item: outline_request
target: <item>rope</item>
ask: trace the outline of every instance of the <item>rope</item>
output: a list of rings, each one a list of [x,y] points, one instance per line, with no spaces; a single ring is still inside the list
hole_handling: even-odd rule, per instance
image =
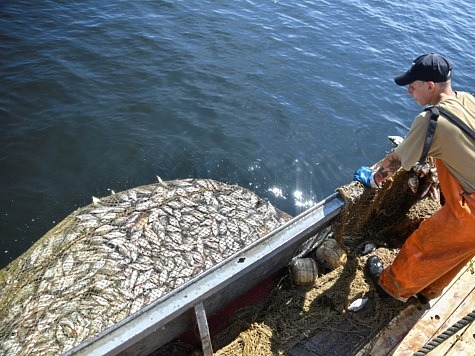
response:
[[[424,346],[419,350],[412,355],[415,356],[421,356],[426,354],[434,349],[446,340],[471,323],[475,320],[475,309],[473,311],[455,323]]]

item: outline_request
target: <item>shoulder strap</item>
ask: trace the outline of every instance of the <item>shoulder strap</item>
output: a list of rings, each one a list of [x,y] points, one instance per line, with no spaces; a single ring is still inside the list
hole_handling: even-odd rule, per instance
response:
[[[418,164],[422,165],[425,164],[425,161],[431,145],[437,124],[437,120],[439,116],[439,109],[435,106],[431,106],[433,107],[426,108],[425,111],[429,111],[431,112],[428,129],[427,130],[423,148],[421,156],[418,162]]]
[[[456,116],[450,112],[439,107],[439,112],[450,121],[466,133],[472,138],[475,139],[475,131],[474,131],[460,119]]]
[[[457,116],[446,110],[436,106],[432,106],[424,110],[432,112],[431,113],[429,124],[426,135],[422,152],[421,156],[417,164],[424,164],[429,150],[431,145],[437,124],[437,120],[440,114],[441,114],[451,122],[458,127],[467,134],[473,139],[475,139],[475,131],[473,130],[460,119]]]

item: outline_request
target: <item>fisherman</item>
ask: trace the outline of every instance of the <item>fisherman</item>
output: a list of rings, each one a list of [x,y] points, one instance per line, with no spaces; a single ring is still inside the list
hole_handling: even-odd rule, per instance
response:
[[[414,120],[404,140],[384,158],[380,165],[372,167],[362,167],[355,172],[354,179],[369,187],[380,187],[384,181],[395,174],[401,167],[407,171],[417,164],[421,164],[424,142],[428,139],[429,143],[425,145],[427,154],[435,159],[441,191],[445,202],[440,210],[427,219],[407,238],[392,264],[385,269],[377,256],[371,256],[367,261],[367,268],[370,276],[379,290],[403,302],[414,296],[423,302],[440,296],[443,290],[475,254],[475,138],[470,137],[475,134],[475,98],[472,94],[453,90],[451,85],[452,69],[449,61],[440,54],[430,53],[418,57],[404,74],[395,77],[394,82],[400,86],[408,86],[408,92],[420,106],[435,107],[439,110],[424,110]],[[452,121],[458,118],[467,126],[465,131]],[[435,131],[431,135],[428,127],[435,125]],[[434,120],[435,124],[428,124]],[[448,116],[455,117],[449,120]]]

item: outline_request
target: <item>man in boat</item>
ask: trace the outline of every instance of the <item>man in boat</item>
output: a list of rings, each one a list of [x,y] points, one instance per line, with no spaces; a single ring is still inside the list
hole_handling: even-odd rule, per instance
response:
[[[385,269],[376,255],[368,258],[367,267],[372,278],[383,291],[393,297],[404,302],[413,296],[426,301],[440,296],[443,290],[475,254],[475,136],[475,98],[472,94],[453,90],[451,86],[452,69],[448,60],[439,54],[431,53],[416,58],[408,70],[394,79],[398,86],[408,86],[408,92],[419,105],[438,108],[423,111],[415,118],[405,139],[375,167],[362,167],[355,172],[355,179],[369,187],[378,187],[399,169],[409,170],[422,162],[424,152],[435,159],[441,189],[445,202],[442,208],[420,224],[419,228],[408,237],[392,264]],[[436,129],[430,133],[429,125]]]

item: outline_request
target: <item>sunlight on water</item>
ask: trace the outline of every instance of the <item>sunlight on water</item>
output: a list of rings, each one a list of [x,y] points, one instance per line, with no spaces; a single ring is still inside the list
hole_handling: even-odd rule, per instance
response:
[[[296,207],[305,209],[315,205],[316,202],[310,198],[305,196],[306,195],[302,192],[297,190],[293,192],[294,201]]]
[[[284,195],[284,194],[281,188],[274,186],[268,189],[269,193],[270,192],[277,198],[287,199]]]
[[[300,211],[311,207],[317,203],[312,197],[308,197],[305,193],[299,190],[294,190],[291,194],[294,200],[294,205],[297,211]],[[274,197],[286,200],[287,198],[285,194],[282,189],[276,186],[269,188],[268,190]]]

